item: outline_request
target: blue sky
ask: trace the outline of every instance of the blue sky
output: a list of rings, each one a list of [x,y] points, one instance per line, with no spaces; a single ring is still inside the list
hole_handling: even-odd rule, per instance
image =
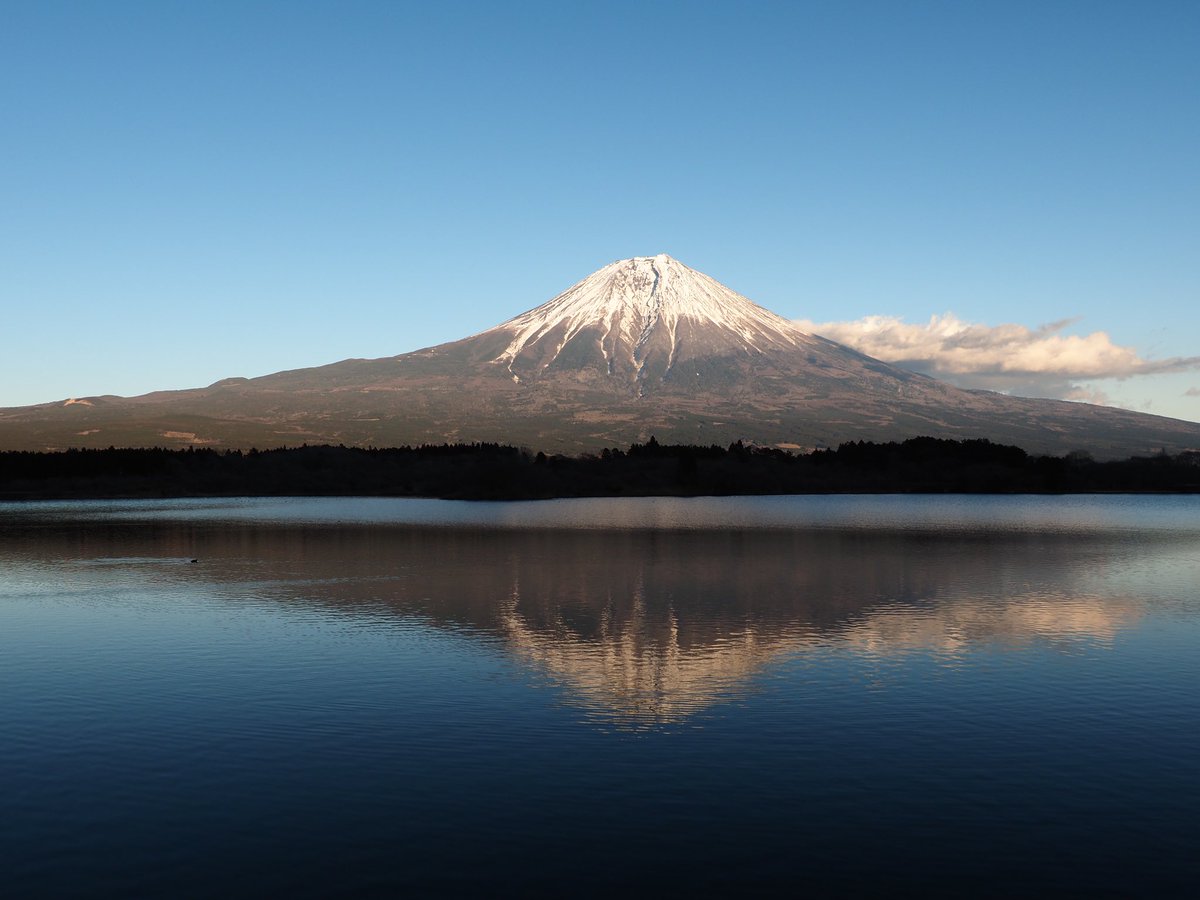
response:
[[[1020,384],[1028,391],[1089,397],[1159,413],[1200,420],[1200,271],[1200,5],[1194,2],[698,3],[235,3],[0,3],[0,406],[192,386],[348,358],[392,355],[476,332],[542,302],[613,259],[666,252],[785,316],[827,326],[849,341],[868,317],[882,317],[942,375],[988,385],[989,372],[952,372],[943,330],[922,341],[920,329],[948,313],[987,348],[1006,325],[1010,348],[1041,360]],[[1058,344],[1038,343],[1038,326],[1065,321]]]

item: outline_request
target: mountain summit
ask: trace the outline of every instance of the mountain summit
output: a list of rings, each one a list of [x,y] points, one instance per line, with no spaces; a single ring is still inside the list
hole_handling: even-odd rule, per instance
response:
[[[755,354],[767,349],[794,349],[806,339],[790,322],[663,253],[653,257],[639,257],[613,262],[544,304],[498,326],[489,333],[511,334],[511,340],[499,357],[516,381],[532,376],[560,361],[573,367],[600,364],[608,375],[635,381],[644,388],[647,383],[668,377],[676,367],[696,358],[730,354]]]
[[[250,379],[229,378],[204,388],[147,394],[138,398],[87,397],[0,411],[0,449],[182,445],[249,448],[318,443],[387,446],[455,441],[503,442],[551,451],[588,452],[656,437],[662,443],[726,444],[737,440],[796,449],[829,446],[856,439],[887,441],[925,435],[948,438],[985,438],[1039,452],[1088,451],[1103,458],[1200,447],[1200,424],[1078,403],[1017,398],[988,392],[963,390],[885,363],[798,328],[787,320],[665,254],[614,261],[541,305],[469,338],[392,357],[370,360],[357,359]]]

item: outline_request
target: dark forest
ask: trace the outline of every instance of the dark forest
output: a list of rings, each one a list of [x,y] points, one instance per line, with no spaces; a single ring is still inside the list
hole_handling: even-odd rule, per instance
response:
[[[527,499],[598,496],[802,494],[807,493],[995,493],[1200,492],[1200,451],[1099,462],[1080,452],[1063,457],[1031,456],[1022,449],[981,440],[914,439],[887,443],[854,442],[805,454],[735,443],[729,446],[662,445],[652,438],[646,443],[574,457],[534,453],[521,448],[488,443],[364,449],[341,446],[308,446],[260,451],[221,451],[207,448],[70,450],[56,453],[0,452],[0,500],[250,496],[403,496],[473,499]]]

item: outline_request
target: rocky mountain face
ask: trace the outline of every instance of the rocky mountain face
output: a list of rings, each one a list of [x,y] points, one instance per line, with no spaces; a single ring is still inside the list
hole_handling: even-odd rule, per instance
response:
[[[549,369],[600,370],[616,383],[634,382],[639,396],[687,379],[687,368],[715,358],[761,355],[765,351],[787,351],[814,342],[789,322],[665,255],[613,262],[554,299],[485,333],[510,336],[509,342],[496,361],[504,364],[516,381],[537,378]]]
[[[804,449],[859,439],[882,441],[925,435],[952,438],[985,438],[1039,452],[1088,451],[1098,457],[1119,457],[1200,447],[1200,424],[1078,403],[1017,398],[988,392],[962,390],[887,364],[799,329],[783,318],[666,255],[615,261],[544,304],[470,338],[388,358],[342,362],[250,379],[228,379],[205,388],[124,398],[104,396],[0,410],[0,449],[187,445],[240,448],[322,443],[380,446],[458,441],[494,441],[549,451],[588,452],[656,437],[662,443],[726,444],[735,440]]]

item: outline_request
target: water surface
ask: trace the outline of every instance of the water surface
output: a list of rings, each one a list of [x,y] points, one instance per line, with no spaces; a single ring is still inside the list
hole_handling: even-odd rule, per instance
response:
[[[1084,895],[1190,892],[1200,840],[1200,497],[792,497],[606,500],[489,504],[412,500],[250,500],[0,504],[0,869],[16,895],[321,894],[694,894],[698,891],[1011,895],[1035,890]]]

